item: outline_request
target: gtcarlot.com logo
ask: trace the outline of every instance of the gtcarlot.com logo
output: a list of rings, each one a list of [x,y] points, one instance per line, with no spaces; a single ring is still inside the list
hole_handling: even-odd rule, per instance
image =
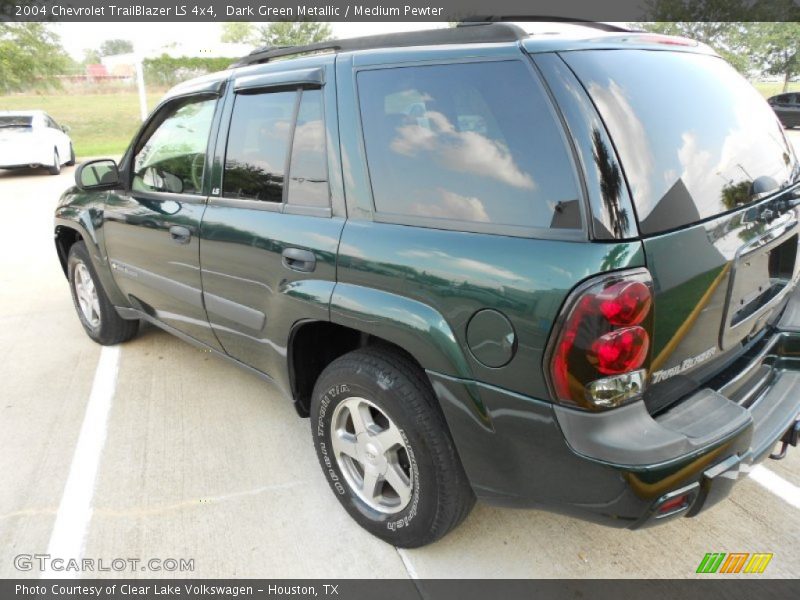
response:
[[[765,571],[773,556],[773,553],[707,553],[701,561],[696,571],[697,573],[708,574],[735,574],[739,573],[754,574],[760,574]]]
[[[174,558],[150,558],[146,559],[133,557],[104,559],[84,558],[79,559],[54,557],[49,554],[19,554],[14,557],[14,567],[19,571],[31,571],[37,569],[42,572],[86,573],[121,572],[140,572],[144,571],[161,572],[194,572],[194,559]]]

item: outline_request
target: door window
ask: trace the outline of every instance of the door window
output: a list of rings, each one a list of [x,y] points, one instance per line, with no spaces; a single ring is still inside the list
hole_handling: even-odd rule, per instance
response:
[[[165,108],[165,115],[158,126],[136,152],[133,162],[132,189],[138,191],[165,192],[191,194],[201,194],[203,177],[209,134],[217,98],[187,99]]]
[[[277,204],[285,203],[315,207],[327,207],[329,203],[321,90],[298,90],[236,95],[228,136],[223,181],[223,196],[228,198],[253,200]]]
[[[296,91],[265,94],[240,94],[236,97],[228,136],[223,183],[223,195],[228,198],[256,200],[274,203],[282,203],[287,151],[296,99]]]
[[[289,186],[287,200],[289,204],[320,207],[327,207],[329,203],[325,146],[325,134],[323,118],[321,89],[301,91],[302,93],[292,145]]]

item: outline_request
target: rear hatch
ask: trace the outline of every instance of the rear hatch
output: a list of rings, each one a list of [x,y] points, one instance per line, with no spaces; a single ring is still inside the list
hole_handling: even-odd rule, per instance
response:
[[[797,159],[769,105],[750,84],[718,57],[682,51],[620,49],[567,52],[560,54],[581,81],[605,122],[619,155],[632,196],[649,269],[653,277],[655,289],[655,316],[650,383],[645,399],[652,413],[660,410],[713,379],[762,337],[769,323],[777,317],[796,279],[798,265],[797,184],[800,180]]]

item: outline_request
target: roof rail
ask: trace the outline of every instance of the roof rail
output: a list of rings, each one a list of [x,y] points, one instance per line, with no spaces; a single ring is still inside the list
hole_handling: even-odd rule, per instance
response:
[[[483,43],[519,41],[530,36],[524,29],[509,23],[487,22],[463,23],[457,27],[369,36],[338,40],[333,40],[301,46],[277,47],[266,47],[255,50],[250,54],[230,66],[237,67],[268,62],[273,59],[290,56],[328,51],[336,52],[371,49],[432,45]]]
[[[617,33],[630,32],[635,30],[602,22],[590,21],[567,17],[541,16],[474,16],[462,19],[461,24],[468,24],[496,23],[511,22],[528,22],[573,24],[607,32],[613,32]]]

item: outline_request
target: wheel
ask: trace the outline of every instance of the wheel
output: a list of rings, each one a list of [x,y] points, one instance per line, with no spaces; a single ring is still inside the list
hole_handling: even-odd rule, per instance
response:
[[[76,157],[73,145],[71,143],[70,146],[70,160],[65,164],[68,166],[74,166],[76,162]]]
[[[59,155],[57,150],[54,148],[53,164],[48,170],[51,175],[59,175],[61,171],[61,164]]]
[[[138,329],[138,320],[125,320],[120,317],[109,300],[98,279],[84,242],[76,242],[70,249],[68,260],[68,277],[74,305],[80,321],[89,337],[103,345],[112,345],[126,341],[134,337]]]
[[[361,349],[347,354],[334,361],[323,371],[315,385],[310,410],[312,434],[318,458],[333,492],[353,519],[369,532],[393,545],[401,547],[419,547],[439,539],[455,527],[469,514],[475,499],[432,390],[423,372],[409,359],[391,350]]]

